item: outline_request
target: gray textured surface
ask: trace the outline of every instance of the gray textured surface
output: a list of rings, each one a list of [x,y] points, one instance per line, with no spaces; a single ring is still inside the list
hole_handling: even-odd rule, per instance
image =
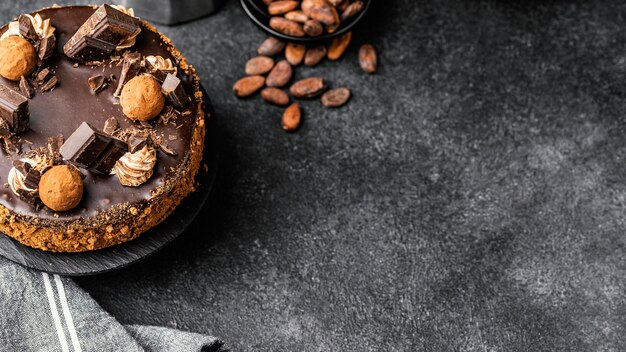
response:
[[[305,103],[306,121],[299,133],[287,136],[279,127],[280,109],[264,105],[257,96],[245,102],[235,99],[229,89],[264,36],[244,16],[236,1],[230,0],[218,15],[180,27],[162,28],[198,68],[221,119],[221,179],[213,204],[192,231],[153,258],[114,274],[78,280],[105,308],[124,323],[155,324],[211,333],[224,339],[234,350],[249,351],[454,351],[565,351],[580,350],[613,351],[626,349],[626,216],[626,131],[623,114],[626,109],[626,5],[613,1],[399,1],[379,7],[369,26],[356,34],[352,49],[342,61],[314,69],[334,84],[351,86],[355,97],[347,107],[329,112],[317,102]],[[358,71],[355,48],[366,40],[381,49],[381,73],[370,77]],[[15,12],[10,4],[2,4],[3,19]],[[43,3],[21,0],[31,10]],[[299,76],[312,75],[312,70],[298,69]]]

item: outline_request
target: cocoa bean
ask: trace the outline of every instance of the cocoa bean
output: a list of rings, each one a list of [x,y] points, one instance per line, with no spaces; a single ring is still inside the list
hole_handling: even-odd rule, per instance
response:
[[[268,37],[261,45],[257,50],[257,54],[265,56],[273,56],[278,54],[282,52],[287,44],[279,40],[274,37]]]
[[[341,13],[341,22],[345,21],[354,16],[360,12],[361,12],[364,7],[364,5],[363,1],[358,0],[348,5],[346,9]]]
[[[247,61],[245,68],[245,73],[249,75],[261,75],[269,72],[274,66],[274,61],[272,58],[265,56],[257,56]]]
[[[282,116],[282,127],[285,131],[290,132],[295,131],[299,127],[301,120],[301,111],[300,106],[297,102],[292,104],[286,108]]]
[[[351,96],[351,91],[347,88],[335,88],[337,89],[332,89],[326,92],[322,95],[321,100],[322,104],[326,107],[334,108],[342,106],[347,103]]]
[[[352,32],[349,32],[339,37],[334,39],[329,46],[327,56],[331,60],[338,60],[342,56],[349,44],[351,40],[352,36]]]
[[[274,67],[267,76],[266,81],[266,85],[269,87],[282,87],[288,83],[292,79],[293,70],[290,64],[285,60],[280,60]]]
[[[322,24],[319,22],[315,20],[307,20],[303,25],[303,29],[306,34],[312,37],[314,37],[318,36],[322,34],[324,30]]]
[[[290,104],[290,99],[288,95],[283,90],[276,88],[271,87],[265,88],[260,92],[262,97],[265,102],[279,106],[284,106]]]
[[[302,37],[306,35],[305,34],[300,24],[296,22],[288,20],[282,17],[275,16],[270,19],[270,27],[286,35],[298,37]]]
[[[235,83],[233,87],[233,91],[237,97],[245,97],[249,96],[253,94],[263,87],[265,81],[264,77],[256,75],[257,76],[251,76],[245,77],[239,80]]]
[[[306,50],[306,48],[304,45],[292,43],[288,43],[286,47],[285,54],[286,59],[291,65],[296,66],[300,64],[304,58]]]
[[[322,23],[327,26],[336,27],[340,24],[340,18],[338,13],[336,9],[326,0],[303,0],[302,3],[301,8],[304,13],[312,19],[314,19]]]
[[[339,28],[339,24],[331,26],[326,26],[326,31],[330,34],[334,33]]]
[[[304,64],[308,66],[315,66],[321,62],[326,55],[327,51],[325,45],[319,45],[313,46],[308,48],[306,52],[304,60]]]
[[[311,77],[299,81],[295,83],[291,86],[289,91],[293,97],[302,99],[305,98],[312,98],[317,96],[323,92],[326,88],[323,79],[319,77]]]
[[[268,9],[268,13],[271,15],[279,15],[284,14],[293,10],[297,8],[301,4],[297,1],[285,0],[280,0],[278,1],[274,1],[269,4]]]
[[[301,11],[290,11],[285,14],[284,17],[289,20],[300,23],[304,23],[309,19],[308,16]]]
[[[343,0],[340,4],[336,6],[336,8],[339,13],[343,13],[348,6],[350,5],[350,1],[348,0]]]
[[[370,44],[365,44],[360,47],[358,54],[360,66],[364,72],[373,73],[377,72],[377,66],[378,62],[377,55],[375,48]]]

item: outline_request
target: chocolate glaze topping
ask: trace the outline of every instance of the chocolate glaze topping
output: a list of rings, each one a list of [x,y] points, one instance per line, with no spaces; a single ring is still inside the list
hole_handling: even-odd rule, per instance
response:
[[[111,84],[94,96],[88,84],[89,78],[100,74],[106,77],[113,75],[119,79],[122,66],[110,65],[109,59],[100,66],[73,65],[76,61],[63,55],[63,46],[96,8],[84,6],[45,9],[38,12],[44,19],[50,18],[55,31],[57,44],[54,55],[41,66],[49,68],[59,80],[54,90],[42,93],[38,88],[33,98],[29,100],[30,120],[30,130],[19,136],[33,145],[24,144],[24,152],[46,146],[49,137],[61,134],[66,138],[84,121],[102,130],[106,121],[112,116],[116,117],[122,130],[131,126],[141,127],[124,116],[118,99],[113,96],[118,82]],[[158,117],[150,121],[157,134],[163,136],[170,148],[176,151],[176,155],[169,155],[160,150],[153,175],[147,182],[138,187],[123,187],[116,176],[105,176],[88,173],[84,181],[84,194],[81,204],[73,210],[57,214],[46,208],[37,210],[25,201],[19,198],[7,187],[0,187],[0,204],[20,215],[30,216],[51,221],[71,220],[96,216],[102,211],[122,203],[137,203],[146,202],[158,188],[169,182],[186,163],[189,157],[190,145],[197,114],[197,101],[194,95],[194,84],[192,76],[179,69],[179,77],[191,100],[177,117],[170,119],[176,126],[160,122]],[[150,31],[142,23],[142,30],[135,45],[128,50],[140,52],[143,56],[156,55],[177,62],[158,33]],[[23,156],[15,154],[9,156],[0,154],[0,184],[5,184],[13,161]],[[19,90],[19,82],[12,82],[0,77],[0,84]],[[5,25],[0,31],[0,36],[7,29]]]

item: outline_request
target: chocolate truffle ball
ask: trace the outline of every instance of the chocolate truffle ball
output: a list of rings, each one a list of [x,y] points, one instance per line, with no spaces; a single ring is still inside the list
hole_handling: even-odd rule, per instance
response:
[[[165,101],[159,82],[155,80],[152,76],[145,75],[141,75],[133,78],[125,84],[121,94],[120,101],[124,114],[132,120],[147,121],[159,115],[164,106]]]
[[[51,168],[42,175],[39,184],[39,194],[40,198],[45,205],[52,210],[61,212],[75,208],[81,201],[83,193],[83,182],[80,174],[74,167],[66,165],[59,165]]]
[[[37,54],[32,44],[22,37],[16,36],[9,36],[0,42],[0,75],[9,80],[16,81],[20,80],[21,76],[26,76],[30,75],[36,66],[37,62]]]

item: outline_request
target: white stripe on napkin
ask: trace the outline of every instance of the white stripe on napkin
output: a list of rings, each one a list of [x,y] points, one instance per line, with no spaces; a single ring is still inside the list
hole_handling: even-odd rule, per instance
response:
[[[44,280],[44,284],[50,308],[55,326],[57,330],[57,333],[61,347],[63,352],[69,352],[69,348],[63,329],[61,321],[56,304],[54,296],[53,290],[50,279],[48,274],[44,272],[43,275]]]
[[[60,301],[63,312],[68,329],[72,344],[75,352],[82,352],[82,351],[75,327],[70,310],[68,304],[63,284],[59,276],[55,274],[54,277],[59,296]]]

